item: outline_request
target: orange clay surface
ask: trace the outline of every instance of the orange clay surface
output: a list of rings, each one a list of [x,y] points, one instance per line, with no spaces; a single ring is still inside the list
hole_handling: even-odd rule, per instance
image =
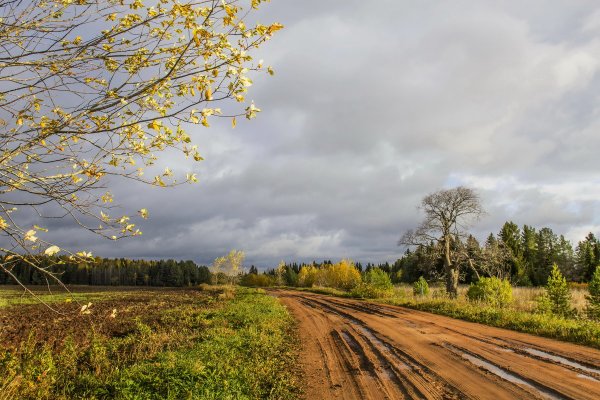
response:
[[[298,321],[302,346],[301,363],[306,384],[305,399],[589,399],[600,399],[600,351],[590,348],[394,306],[375,304],[359,300],[343,299],[298,291],[272,290],[272,294],[278,297]]]

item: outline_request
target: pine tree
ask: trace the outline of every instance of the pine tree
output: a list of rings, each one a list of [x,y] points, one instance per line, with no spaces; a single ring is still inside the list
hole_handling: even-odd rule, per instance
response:
[[[546,285],[546,295],[548,302],[549,300],[550,311],[555,314],[566,316],[571,312],[571,295],[565,278],[560,271],[557,265],[554,264]]]
[[[530,283],[534,284],[534,276],[533,272],[535,264],[535,260],[537,255],[536,236],[536,232],[535,228],[525,225],[523,227],[521,238],[521,248],[523,255],[523,260],[525,273],[523,274],[529,279],[527,279]]]
[[[593,233],[589,233],[583,241],[580,241],[576,249],[576,255],[575,255],[577,270],[580,275],[582,275],[582,280],[587,281],[591,279],[598,264],[600,264],[600,243]]]
[[[588,305],[586,309],[586,312],[589,318],[597,320],[600,320],[600,264],[596,268],[588,287],[589,294],[586,298],[588,302]]]
[[[427,282],[423,276],[421,276],[413,285],[413,295],[416,296],[422,296],[420,297],[427,296],[429,293],[429,287]]]

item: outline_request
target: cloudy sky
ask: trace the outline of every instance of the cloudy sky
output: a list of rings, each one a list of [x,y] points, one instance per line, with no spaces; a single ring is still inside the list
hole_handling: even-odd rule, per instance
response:
[[[600,7],[598,0],[458,1],[271,0],[256,17],[263,22],[281,21],[286,27],[256,55],[275,68],[275,77],[257,76],[250,95],[263,111],[256,120],[239,124],[234,131],[225,123],[194,130],[194,139],[207,160],[199,165],[177,164],[177,170],[196,169],[201,184],[168,190],[119,184],[114,193],[125,209],[147,208],[152,218],[141,225],[143,237],[117,242],[103,241],[64,226],[56,232],[68,246],[89,249],[101,256],[192,259],[204,264],[233,248],[246,250],[248,262],[267,268],[282,260],[291,261],[349,258],[364,262],[394,261],[404,250],[395,245],[401,234],[421,220],[416,207],[423,196],[438,189],[466,185],[479,190],[488,214],[473,229],[480,238],[509,220],[538,227],[549,226],[576,242],[590,231],[600,233]]]

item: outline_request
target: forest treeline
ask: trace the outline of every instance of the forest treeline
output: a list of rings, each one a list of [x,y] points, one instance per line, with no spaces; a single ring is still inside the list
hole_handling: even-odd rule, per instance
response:
[[[165,286],[174,287],[191,286],[210,282],[211,274],[208,267],[199,265],[191,261],[159,260],[134,260],[122,258],[115,259],[103,258],[96,258],[87,262],[76,262],[67,257],[41,257],[37,256],[35,266],[31,265],[26,258],[22,260],[18,260],[12,264],[11,273],[23,284],[30,285],[47,284],[47,275],[41,272],[38,267],[43,268],[53,274],[65,284],[78,285],[128,286]],[[11,284],[15,283],[14,279],[0,269],[0,284]]]
[[[526,225],[521,228],[513,222],[506,222],[497,234],[490,233],[485,242],[481,243],[471,235],[466,240],[452,243],[456,259],[452,261],[459,263],[460,283],[473,283],[480,277],[495,277],[508,280],[514,285],[525,286],[545,286],[555,263],[567,280],[575,282],[589,282],[596,268],[600,263],[600,241],[591,232],[574,247],[564,236],[555,234],[551,228],[546,227],[539,229]],[[386,272],[394,283],[415,283],[421,276],[430,281],[438,281],[443,279],[444,271],[441,248],[439,243],[432,242],[407,251],[395,263],[367,264],[363,265],[359,262],[354,265],[361,273],[376,268]],[[260,275],[254,266],[243,280],[251,286],[281,283],[291,286],[298,286],[300,272],[304,267],[322,269],[334,265],[329,259],[322,262],[302,263],[285,263]]]
[[[469,236],[464,242],[454,243],[461,273],[460,277],[461,283],[470,283],[476,281],[479,276],[494,277],[510,280],[514,285],[525,286],[545,286],[555,263],[567,280],[575,282],[589,282],[596,268],[600,263],[600,241],[591,232],[574,247],[563,235],[558,235],[547,227],[537,230],[533,227],[525,225],[521,228],[513,222],[506,222],[496,236],[491,233],[483,243],[479,243],[473,236]],[[430,280],[440,279],[443,274],[443,263],[440,259],[438,244],[430,243],[429,245],[417,247],[414,251],[408,251],[392,267],[390,272],[393,279],[406,282],[415,282],[421,275]]]
[[[596,268],[600,263],[600,242],[592,232],[575,246],[562,235],[557,235],[548,227],[538,229],[525,225],[521,227],[512,222],[506,222],[497,234],[492,234],[482,243],[472,236],[463,241],[452,243],[457,257],[456,262],[460,264],[460,283],[473,283],[480,277],[496,277],[509,280],[513,285],[528,286],[538,286],[545,285],[555,263],[569,282],[589,282]],[[203,283],[232,282],[223,274],[214,275],[207,266],[198,265],[192,261],[111,259],[98,257],[88,262],[76,262],[67,257],[37,257],[36,262],[43,268],[53,273],[66,284],[117,286],[191,286]],[[394,263],[353,263],[358,272],[365,273],[373,269],[378,269],[386,273],[394,283],[413,283],[422,276],[429,281],[443,280],[444,270],[439,244],[432,242],[407,251]],[[335,265],[330,259],[321,262],[303,263],[283,263],[260,274],[256,266],[251,266],[248,273],[241,275],[241,282],[252,286],[268,286],[278,284],[298,286],[300,273],[303,267],[321,269]],[[25,259],[12,264],[11,272],[23,284],[46,284],[46,278],[38,269],[32,266]],[[5,271],[0,271],[0,284],[10,284],[15,282]]]

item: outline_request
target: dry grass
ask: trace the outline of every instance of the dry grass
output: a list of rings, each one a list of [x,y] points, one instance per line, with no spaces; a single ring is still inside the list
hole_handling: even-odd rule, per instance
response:
[[[513,301],[510,307],[517,311],[532,312],[536,311],[537,303],[536,299],[545,292],[544,287],[513,287]],[[430,287],[430,295],[424,297],[414,296],[412,286],[407,284],[394,286],[394,297],[400,298],[416,302],[425,302],[429,301],[433,298],[443,297],[445,291],[443,286],[438,284],[432,284]],[[572,307],[579,312],[583,313],[587,305],[587,301],[584,297],[588,294],[587,289],[587,285],[573,285],[570,287],[572,302]],[[469,287],[468,285],[460,285],[458,291],[458,295],[457,304],[468,303],[466,293]]]

